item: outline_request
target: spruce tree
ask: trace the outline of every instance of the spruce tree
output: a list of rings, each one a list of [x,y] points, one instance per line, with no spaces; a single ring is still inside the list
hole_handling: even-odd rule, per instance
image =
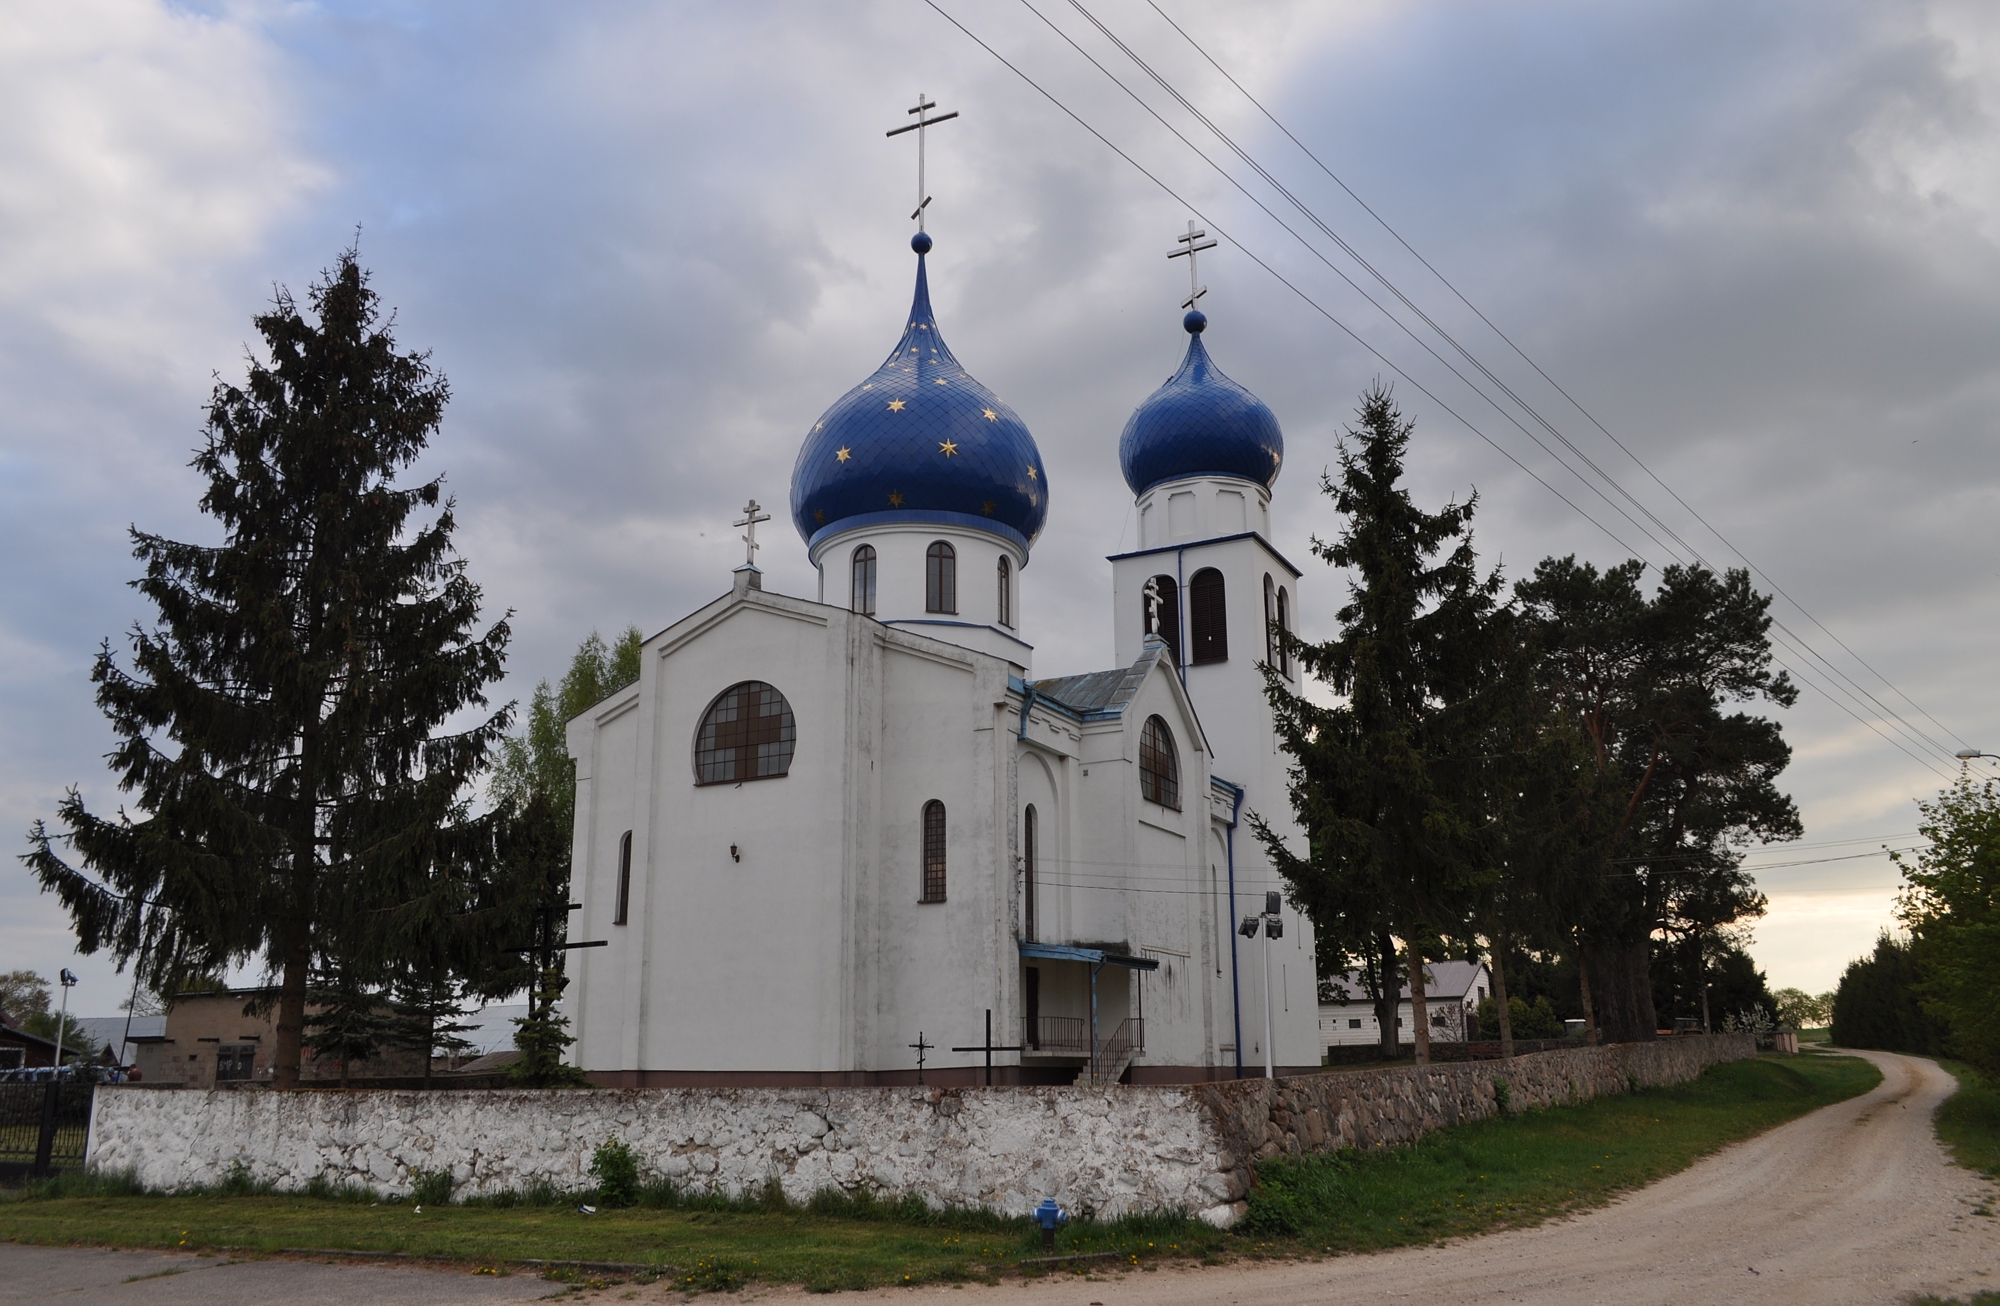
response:
[[[479,593],[451,544],[455,515],[438,479],[398,485],[439,426],[449,388],[424,353],[400,353],[352,248],[309,291],[310,318],[284,290],[254,323],[267,357],[250,359],[245,384],[216,384],[195,466],[209,482],[199,506],[220,525],[220,543],[184,543],[134,529],[132,542],[145,573],[134,584],[158,610],[155,625],[133,629],[129,671],[105,644],[93,668],[98,700],[119,740],[111,765],[136,810],[110,818],[90,811],[74,789],[59,806],[60,835],[36,823],[25,861],[71,912],[83,951],[105,948],[164,990],[176,975],[257,962],[276,983],[275,1083],[297,1083],[310,975],[329,966],[377,984],[402,960],[468,944],[468,906],[492,857],[493,830],[467,814],[463,797],[507,723],[504,709],[449,732],[445,723],[486,705],[485,689],[502,675],[507,623],[479,629]]]
[[[1443,940],[1467,938],[1483,871],[1472,847],[1471,803],[1484,690],[1493,682],[1497,576],[1480,577],[1468,530],[1476,500],[1426,513],[1415,505],[1401,479],[1412,427],[1379,385],[1363,397],[1358,423],[1340,449],[1338,478],[1324,477],[1321,486],[1347,521],[1337,542],[1313,541],[1313,552],[1331,565],[1351,569],[1350,600],[1337,614],[1341,633],[1320,644],[1291,640],[1302,665],[1342,700],[1333,708],[1312,704],[1267,671],[1267,686],[1282,744],[1295,759],[1291,799],[1309,842],[1309,857],[1298,858],[1261,819],[1252,825],[1299,904],[1313,915],[1317,934],[1374,963],[1387,1044],[1398,987],[1389,973],[1392,933],[1402,940],[1419,1061],[1428,1060],[1428,1017],[1422,965],[1443,955]]]

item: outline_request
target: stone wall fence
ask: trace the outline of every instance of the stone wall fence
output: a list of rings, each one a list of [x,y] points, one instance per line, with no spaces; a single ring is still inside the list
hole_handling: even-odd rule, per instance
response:
[[[1504,1080],[1507,1110],[1523,1110],[1692,1080],[1709,1064],[1757,1055],[1750,1035],[1717,1035],[1545,1052],[1491,1061],[1176,1086],[778,1089],[726,1088],[451,1091],[214,1090],[102,1086],[95,1096],[87,1164],[103,1172],[130,1172],[149,1188],[174,1189],[221,1183],[235,1170],[283,1189],[300,1189],[316,1178],[406,1195],[420,1172],[447,1171],[459,1195],[490,1194],[545,1183],[567,1190],[588,1188],[590,1153],[608,1139],[632,1146],[645,1173],[692,1192],[742,1194],[776,1181],[794,1202],[828,1189],[1025,1215],[1046,1196],[1100,1218],[1177,1209],[1226,1226],[1242,1216],[1258,1160],[1408,1144],[1429,1131],[1497,1114]]]

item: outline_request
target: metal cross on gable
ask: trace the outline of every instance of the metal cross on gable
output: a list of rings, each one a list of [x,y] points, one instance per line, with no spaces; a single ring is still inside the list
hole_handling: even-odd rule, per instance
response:
[[[756,550],[762,547],[755,540],[755,528],[757,524],[771,519],[770,514],[760,513],[760,505],[752,498],[747,504],[744,518],[733,523],[735,527],[747,528],[742,538],[746,545],[746,566],[755,566],[754,555]]]
[[[1217,243],[1214,239],[1206,239],[1207,231],[1198,229],[1194,221],[1190,219],[1186,236],[1177,237],[1178,248],[1168,253],[1168,259],[1187,257],[1190,276],[1190,297],[1181,305],[1185,309],[1193,309],[1199,299],[1207,293],[1207,288],[1199,284],[1196,265],[1198,253],[1216,247]]]
[[[920,91],[917,105],[906,112],[918,116],[918,121],[889,131],[884,135],[891,137],[911,131],[917,132],[917,207],[910,217],[918,223],[920,233],[924,228],[924,213],[930,201],[925,189],[925,162],[926,128],[959,117],[958,110],[932,117],[926,112],[937,107],[935,103],[928,101],[924,93]]]

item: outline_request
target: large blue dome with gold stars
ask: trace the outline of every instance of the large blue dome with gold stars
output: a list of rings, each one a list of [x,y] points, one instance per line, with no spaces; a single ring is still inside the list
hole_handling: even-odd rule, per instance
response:
[[[1221,372],[1207,354],[1200,335],[1206,324],[1205,314],[1191,310],[1183,321],[1191,340],[1180,368],[1132,413],[1120,441],[1121,469],[1134,495],[1167,481],[1198,476],[1226,476],[1250,480],[1270,489],[1283,463],[1283,438],[1275,415],[1260,399]]]
[[[795,524],[809,546],[837,531],[893,521],[951,524],[989,531],[1028,549],[1047,517],[1047,481],[1039,452],[1027,427],[1005,403],[963,369],[942,340],[930,305],[924,256],[932,242],[921,232],[913,243],[919,257],[914,299],[906,328],[895,350],[873,374],[831,406],[814,425],[800,451],[792,478],[791,509]]]

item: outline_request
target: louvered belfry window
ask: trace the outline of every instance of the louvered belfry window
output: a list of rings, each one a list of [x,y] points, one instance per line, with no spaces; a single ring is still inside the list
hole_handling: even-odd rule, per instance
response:
[[[1180,665],[1180,621],[1178,585],[1172,576],[1160,575],[1152,578],[1150,583],[1156,586],[1159,599],[1157,607],[1157,633],[1165,642],[1171,654],[1174,665]],[[1153,627],[1147,623],[1150,619],[1152,606],[1142,587],[1141,598],[1142,632],[1154,633]]]
[[[929,800],[922,809],[923,871],[921,901],[925,903],[940,903],[946,900],[946,816],[944,804],[938,800]]]
[[[737,783],[786,776],[795,750],[796,730],[793,714],[783,695],[768,683],[746,680],[728,688],[714,701],[703,716],[697,736],[694,761],[698,785]]]
[[[956,596],[956,560],[954,547],[944,541],[935,541],[928,547],[926,562],[926,610],[931,613],[952,614],[957,613]]]
[[[1139,766],[1142,797],[1146,800],[1174,810],[1180,810],[1177,752],[1170,729],[1162,718],[1156,715],[1148,718],[1142,729],[1139,752]]]
[[[1188,586],[1191,633],[1191,663],[1198,665],[1226,661],[1228,657],[1226,615],[1225,586],[1222,572],[1213,568],[1205,568],[1195,573]]]

